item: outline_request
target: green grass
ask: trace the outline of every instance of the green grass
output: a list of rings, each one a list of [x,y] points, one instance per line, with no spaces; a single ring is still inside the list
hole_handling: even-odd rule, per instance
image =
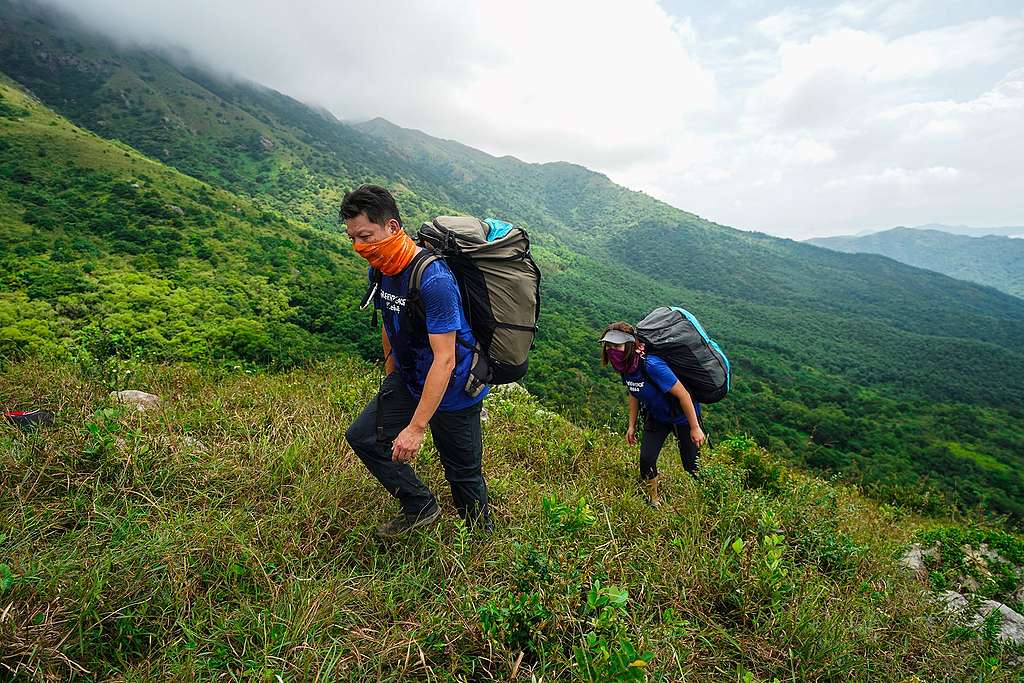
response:
[[[893,561],[918,528],[934,524],[864,500],[853,490],[795,473],[744,436],[725,439],[705,458],[700,479],[689,479],[669,447],[663,457],[667,506],[649,509],[635,483],[637,451],[606,429],[578,428],[521,393],[488,398],[484,456],[497,531],[485,538],[460,528],[430,442],[415,467],[446,504],[441,525],[399,541],[380,541],[372,529],[397,508],[343,443],[344,428],[376,388],[377,373],[359,362],[334,361],[278,374],[129,363],[77,367],[30,360],[0,372],[0,395],[9,406],[48,406],[59,414],[56,428],[27,434],[0,426],[0,577],[0,664],[26,680],[94,680],[515,680],[975,680],[1015,680],[999,647],[950,628]],[[163,396],[164,410],[140,415],[108,403],[107,391],[131,385]]]

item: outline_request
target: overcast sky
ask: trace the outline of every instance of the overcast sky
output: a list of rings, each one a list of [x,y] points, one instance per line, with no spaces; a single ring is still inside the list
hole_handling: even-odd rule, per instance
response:
[[[768,0],[732,0],[696,3],[679,0],[449,0],[427,1],[249,0],[48,0],[129,42],[178,46],[220,70],[263,83],[304,101],[325,106],[342,119],[383,118],[499,154],[511,154],[527,161],[569,160],[608,174],[611,179],[721,223],[795,238],[932,222],[979,225],[1024,225],[1024,6],[1020,1],[858,0],[793,4]]]

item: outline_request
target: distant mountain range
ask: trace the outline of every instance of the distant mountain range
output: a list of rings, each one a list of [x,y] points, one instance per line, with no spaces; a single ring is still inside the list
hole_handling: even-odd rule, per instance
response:
[[[978,227],[963,225],[950,225],[933,223],[916,226],[909,226],[910,229],[939,231],[956,235],[979,237],[993,235],[1020,238],[1024,238],[1024,226]],[[891,229],[868,229],[855,233],[854,237],[861,237],[888,231]],[[907,228],[908,226],[899,226],[895,229]]]
[[[970,236],[937,229],[902,227],[864,235],[815,238],[807,241],[812,244],[841,252],[879,254],[907,264],[996,288],[1013,295],[1024,298],[1024,240],[1003,235]],[[986,230],[1016,231],[1024,236],[1024,228],[968,228],[961,226],[952,228],[980,232]]]

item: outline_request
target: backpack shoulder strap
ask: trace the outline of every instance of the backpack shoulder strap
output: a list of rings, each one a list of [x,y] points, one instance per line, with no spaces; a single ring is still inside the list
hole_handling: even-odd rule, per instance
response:
[[[423,275],[426,269],[434,262],[442,260],[444,258],[429,249],[425,248],[413,257],[409,267],[411,269],[407,285],[406,296],[407,301],[406,311],[415,324],[425,327],[426,323],[426,313],[420,293]]]
[[[426,326],[426,317],[424,305],[420,294],[423,272],[433,263],[437,261],[445,261],[445,257],[425,247],[414,259],[412,263],[409,284],[407,292],[407,307],[412,305],[411,311],[415,311],[416,323]],[[462,338],[461,334],[456,334],[457,343],[467,349],[475,352],[481,350],[478,340],[476,345],[472,345]],[[457,279],[455,284],[459,287],[463,305],[463,312],[469,322],[469,315],[466,304],[466,295]]]
[[[415,256],[410,264],[411,270],[409,279],[407,297],[418,297],[422,281],[423,274],[428,266],[437,261],[442,260],[442,257],[428,249],[425,248]]]
[[[375,268],[371,268],[369,276],[369,284],[360,305],[360,310],[363,310],[373,302],[375,302],[380,293],[380,287],[382,276],[382,272]],[[371,325],[376,328],[378,321],[378,310],[375,304]]]

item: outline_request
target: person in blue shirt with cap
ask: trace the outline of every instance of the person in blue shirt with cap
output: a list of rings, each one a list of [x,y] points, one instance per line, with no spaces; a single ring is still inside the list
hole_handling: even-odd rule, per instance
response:
[[[707,439],[700,421],[700,406],[693,401],[689,393],[663,359],[653,354],[646,354],[631,325],[623,322],[609,324],[600,340],[602,344],[602,365],[611,365],[619,374],[628,391],[629,426],[626,435],[629,445],[637,444],[636,426],[638,417],[643,414],[643,435],[640,441],[640,480],[646,485],[649,501],[654,506],[661,505],[657,461],[664,442],[670,433],[676,436],[684,469],[695,477],[698,467],[699,449]]]

